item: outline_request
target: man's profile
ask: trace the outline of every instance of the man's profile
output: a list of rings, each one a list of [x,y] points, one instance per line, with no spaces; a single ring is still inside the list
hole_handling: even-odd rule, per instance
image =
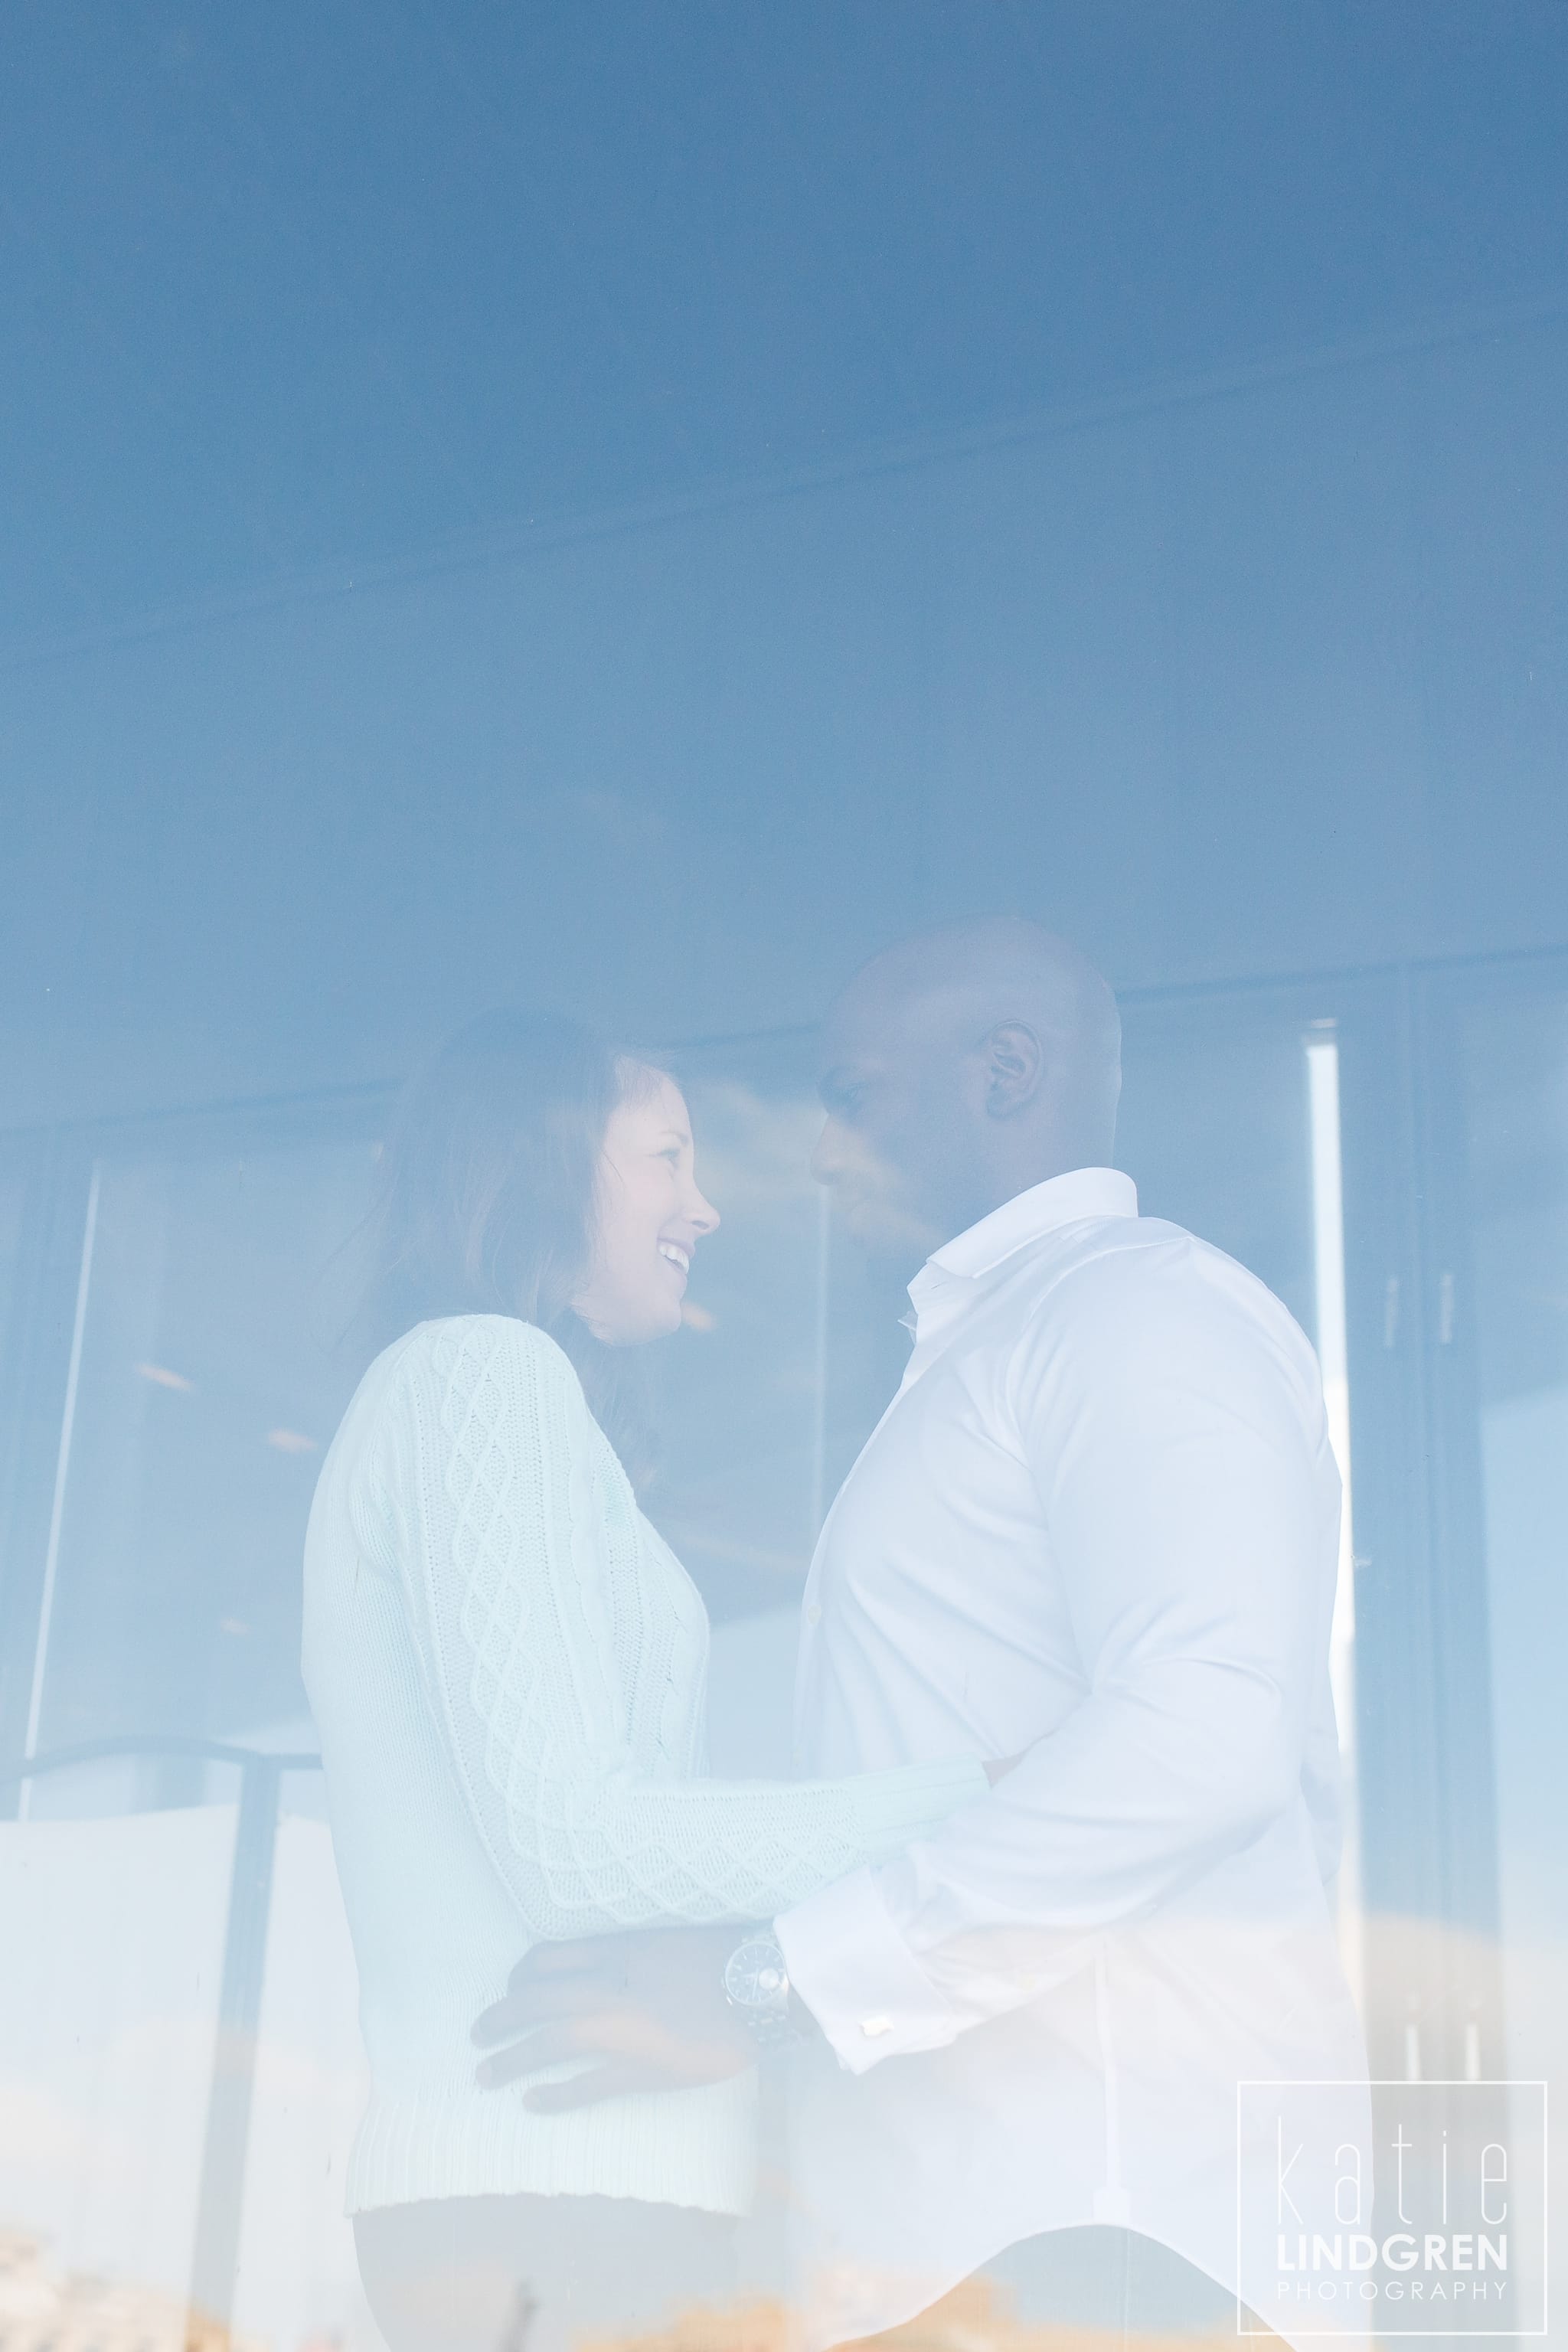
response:
[[[850,981],[825,1025],[818,1174],[868,1245],[926,1259],[910,1286],[914,1345],[901,1385],[826,1517],[804,1595],[794,1768],[803,1774],[874,1770],[963,1749],[1016,1760],[989,1789],[892,1860],[859,1868],[747,1934],[772,1937],[798,2024],[794,2141],[811,2339],[821,2346],[890,2327],[982,2268],[1012,2281],[1042,2313],[1229,2330],[1237,2295],[1262,2300],[1274,2246],[1237,2242],[1237,2168],[1273,2160],[1237,2137],[1237,2082],[1246,2077],[1343,2083],[1343,2136],[1362,2130],[1365,2063],[1324,1895],[1337,1852],[1337,1748],[1327,1665],[1341,1502],[1314,1354],[1283,1307],[1243,1267],[1175,1225],[1140,1216],[1132,1181],[1110,1165],[1121,1066],[1115,1000],[1083,956],[1027,923],[1002,917],[915,937],[875,958]],[[724,2013],[724,1930],[690,1937],[687,1974],[715,2019]],[[551,2013],[525,1970],[513,2025]],[[599,1959],[584,1947],[559,1959],[591,1975]]]

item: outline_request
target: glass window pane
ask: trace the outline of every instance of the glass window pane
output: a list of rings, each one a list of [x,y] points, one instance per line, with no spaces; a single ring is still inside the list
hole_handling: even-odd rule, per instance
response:
[[[1504,2063],[1568,2087],[1568,1895],[1552,1801],[1568,1647],[1568,8],[1563,0],[26,0],[6,11],[0,141],[0,1887],[37,1937],[0,1937],[0,2122],[54,2184],[34,2198],[0,2130],[0,2340],[7,2300],[48,2315],[4,2352],[376,2352],[342,2209],[364,2189],[398,2259],[421,2242],[403,2204],[563,2192],[647,2176],[612,2133],[479,2098],[469,2026],[524,1942],[590,1923],[714,1924],[708,1860],[637,1841],[676,1816],[712,1820],[698,1769],[784,1778],[963,1753],[1005,1783],[921,1923],[940,1864],[889,1832],[884,1787],[808,1804],[873,1979],[909,1929],[898,1998],[868,1981],[843,2021],[858,2113],[890,2111],[871,2160],[846,2165],[833,2225],[873,2194],[915,2217],[922,2264],[952,2221],[974,2224],[936,2336],[1021,2346],[1090,2326],[986,2264],[1020,2240],[1196,2246],[1206,2213],[1205,2293],[1237,2261],[1232,2048],[1197,2087],[1172,2054],[1253,2017],[1249,2053],[1320,2025],[1358,2085],[1353,1986],[1388,2104],[1423,2089],[1468,2162]],[[810,1173],[821,1112],[813,1032],[864,960],[921,941],[871,1020],[845,1125],[910,1180],[930,1243],[1112,1152],[1044,934],[1076,944],[1124,1015],[1117,1151],[1148,1216],[1190,1231],[1256,1276],[1316,1348],[1344,1501],[1338,1555],[1311,1365],[1275,1335],[1245,1401],[1187,1376],[1206,1315],[1196,1277],[1170,1360],[1130,1340],[1091,1402],[1022,1429],[1017,1360],[958,1390],[951,1421],[858,1516],[908,1360],[909,1265],[872,1262]],[[322,1462],[364,1367],[349,1336],[354,1239],[395,1095],[443,1041],[490,1010],[555,1008],[599,1037],[670,1050],[722,1223],[694,1261],[651,1204],[679,1159],[662,1147],[616,1195],[592,1134],[611,1077],[563,1087],[525,1143],[502,1053],[433,1111],[400,1267],[419,1312],[536,1314],[627,1404],[645,1391],[657,1461],[638,1500],[690,1575],[713,1639],[604,1459],[553,1475],[548,1411],[488,1451],[500,1376],[466,1417],[448,1392],[406,1447],[437,1478],[381,1494],[374,1473],[301,1569]],[[563,2265],[443,2352],[564,2352],[707,2342],[695,2287],[653,2312],[696,2216],[735,2246],[767,2248],[752,2336],[786,2340],[784,2213],[814,2210],[785,2141],[660,2137],[656,2222],[621,2260],[595,2242],[576,2284],[636,2289],[602,2326],[556,2308]],[[1257,1893],[1275,1935],[1247,1980],[1245,1935],[1127,2004],[1114,1965]],[[566,1318],[562,1276],[596,1218],[628,1254],[592,1276],[638,1300],[612,1369]],[[301,1577],[344,1591],[308,1714]],[[1105,1492],[1082,1521],[1060,1502],[1105,1403]],[[1064,1975],[1009,1974],[1021,1937],[1092,1934]],[[1100,2309],[1091,2332],[1176,2341],[1176,2310]],[[1348,1841],[1335,1873],[1325,1670],[1337,1705]],[[638,1831],[622,1881],[580,1903],[583,1861]],[[774,1917],[788,1889],[759,1868],[718,1924]],[[996,1065],[990,983],[1034,925]],[[776,2200],[729,2236],[758,2147]],[[922,2099],[984,2092],[931,2136],[908,2127]],[[96,2264],[131,2300],[114,2315],[68,2281]],[[1290,1938],[1312,1949],[1310,1992],[1287,1997]],[[379,2318],[392,2352],[433,2352],[417,2327]],[[1016,1879],[997,1865],[1033,1790]]]
[[[96,1174],[90,1258],[50,1603],[42,1654],[38,1747],[47,1750],[120,1733],[255,1738],[292,1727],[310,1745],[299,1678],[300,1558],[314,1479],[355,1374],[341,1347],[343,1286],[334,1280],[335,1255],[364,1212],[374,1171],[371,1145],[355,1140],[100,1161]]]
[[[1568,1654],[1568,997],[1544,996],[1489,1004],[1471,1010],[1463,1022],[1465,1102],[1483,1457],[1486,1548],[1496,1739],[1504,1945],[1522,1993],[1549,1954],[1568,1943],[1568,1864],[1558,1793],[1568,1747],[1555,1695],[1558,1662]],[[1550,2021],[1536,1981],[1533,2000],[1510,2000],[1510,2015],[1523,2045]]]
[[[1490,1653],[1501,1960],[1509,2077],[1559,2083],[1568,2070],[1562,1990],[1568,1953],[1568,1847],[1563,1833],[1561,1790],[1568,1765],[1560,1667],[1568,1652],[1568,992],[1521,992],[1472,1006],[1459,1028],[1470,1267],[1443,1268],[1438,1344],[1465,1345],[1471,1309],[1463,1289],[1473,1284],[1473,1331],[1479,1385],[1487,1612]],[[1568,2238],[1556,2214],[1552,2252],[1568,2259]]]

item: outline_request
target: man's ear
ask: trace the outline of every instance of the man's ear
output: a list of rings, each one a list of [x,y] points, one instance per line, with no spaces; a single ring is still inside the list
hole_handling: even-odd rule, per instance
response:
[[[994,1118],[1009,1118],[1025,1108],[1037,1094],[1045,1071],[1045,1054],[1038,1034],[1024,1022],[1010,1022],[998,1024],[988,1034],[984,1044],[987,1113]]]

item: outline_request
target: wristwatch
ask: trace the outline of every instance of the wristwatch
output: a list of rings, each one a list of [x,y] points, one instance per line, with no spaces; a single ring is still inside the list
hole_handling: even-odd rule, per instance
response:
[[[790,2012],[790,1983],[784,1954],[772,1933],[751,1934],[731,1951],[723,1969],[722,1985],[729,2006],[759,2047],[773,2047],[795,2037]]]

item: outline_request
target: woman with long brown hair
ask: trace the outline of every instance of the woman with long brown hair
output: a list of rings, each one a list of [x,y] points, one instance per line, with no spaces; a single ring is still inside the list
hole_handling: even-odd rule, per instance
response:
[[[450,1040],[412,1090],[385,1155],[370,1309],[388,1341],[366,1371],[322,1468],[306,1550],[305,1671],[322,1740],[336,1851],[358,1961],[373,2092],[352,2156],[348,2193],[370,2302],[395,2352],[472,2352],[507,2343],[535,2352],[655,2321],[673,2305],[722,2294],[727,2231],[751,2194],[755,2078],[741,2060],[729,2080],[552,2113],[529,2095],[540,2078],[480,2090],[469,2028],[531,1944],[667,1923],[763,1920],[845,1873],[898,1851],[987,1786],[982,1763],[970,1758],[828,1782],[721,1782],[705,1777],[702,1720],[709,1626],[698,1591],[645,1517],[615,1444],[620,1351],[676,1328],[693,1252],[719,1218],[698,1187],[687,1108],[672,1078],[560,1018],[494,1014]]]

